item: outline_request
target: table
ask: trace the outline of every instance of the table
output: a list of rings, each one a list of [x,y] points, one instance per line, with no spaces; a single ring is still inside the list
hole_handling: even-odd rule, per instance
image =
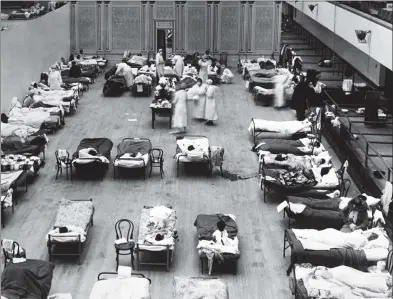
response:
[[[152,112],[152,127],[154,130],[154,126],[156,115],[163,117],[169,117],[169,127],[171,130],[172,118],[172,108],[166,108],[150,107]]]

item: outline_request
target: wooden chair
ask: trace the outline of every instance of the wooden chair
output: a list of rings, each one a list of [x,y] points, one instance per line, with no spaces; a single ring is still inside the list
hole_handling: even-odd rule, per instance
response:
[[[56,150],[55,154],[56,158],[56,169],[57,167],[56,177],[55,179],[57,180],[59,172],[61,175],[64,168],[66,171],[66,177],[68,181],[68,170],[70,170],[70,178],[72,182],[72,161],[70,158],[69,152],[66,150]]]
[[[120,219],[115,225],[116,240],[118,240],[122,238],[126,238],[126,243],[118,244],[115,243],[116,257],[116,271],[117,271],[119,264],[119,256],[122,255],[131,255],[131,261],[132,269],[134,269],[134,253],[135,243],[133,240],[133,236],[134,226],[133,222],[127,219]],[[122,227],[122,224],[124,224],[124,227]]]
[[[160,172],[161,178],[162,180],[164,172],[163,168],[163,164],[164,160],[163,155],[163,150],[161,149],[153,148],[155,149],[151,149],[149,153],[151,161],[151,166],[149,176],[150,179],[153,167],[160,168]]]
[[[16,241],[11,240],[7,240],[3,239],[5,240],[1,240],[1,244],[3,251],[4,258],[4,262],[5,266],[6,266],[8,262],[12,261],[13,258],[26,258],[26,253],[25,249],[20,246]]]

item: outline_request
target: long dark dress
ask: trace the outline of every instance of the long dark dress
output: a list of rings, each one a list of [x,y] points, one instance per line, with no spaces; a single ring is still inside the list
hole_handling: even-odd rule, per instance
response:
[[[300,82],[294,89],[294,91],[292,97],[292,108],[297,111],[296,112],[297,120],[302,121],[305,119],[305,112],[307,108],[307,99],[309,92],[309,88],[306,82]]]

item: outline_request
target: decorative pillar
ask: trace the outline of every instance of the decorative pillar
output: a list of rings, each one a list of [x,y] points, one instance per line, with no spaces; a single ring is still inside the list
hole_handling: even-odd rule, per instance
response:
[[[274,52],[278,53],[280,51],[281,45],[281,32],[282,14],[282,1],[277,1],[276,4],[275,10],[276,16],[275,28],[276,32],[276,39]]]
[[[70,32],[71,34],[70,38],[71,42],[71,47],[70,51],[73,52],[77,51],[77,36],[76,25],[77,21],[76,14],[76,9],[77,1],[71,1],[71,28]]]
[[[181,1],[175,1],[175,26],[174,30],[175,38],[174,37],[175,45],[175,52],[177,53],[179,52],[181,48],[181,44],[180,40],[181,32],[180,34],[182,24],[181,19]]]
[[[242,52],[246,52],[246,46],[247,48],[246,41],[247,37],[247,32],[246,30],[248,25],[247,24],[247,1],[241,1],[240,4],[240,33],[239,50],[242,54]]]
[[[97,23],[96,21],[97,30],[96,28],[97,34],[97,52],[101,52],[103,48],[102,41],[102,34],[103,30],[102,25],[102,6],[103,1],[96,1],[96,15]]]
[[[213,22],[214,20],[213,27],[213,52],[219,53],[218,45],[219,31],[218,33],[219,27],[219,15],[220,5],[220,1],[215,1],[214,4],[214,13]]]
[[[144,51],[148,50],[149,48],[148,44],[149,44],[148,38],[149,34],[146,34],[149,32],[148,7],[148,1],[142,1],[141,23],[141,33],[142,39],[141,50]]]
[[[248,5],[247,18],[247,25],[246,44],[246,51],[250,53],[251,51],[252,53],[253,29],[252,31],[253,23],[253,11],[254,1],[248,1],[247,7]]]
[[[185,33],[186,27],[186,1],[181,1],[181,23],[180,21],[181,26],[179,38],[181,45],[180,47],[182,52],[186,51],[185,50],[185,45],[186,31]]]
[[[154,7],[155,1],[149,1],[149,29],[150,27],[149,34],[150,40],[149,47],[150,51],[156,51],[156,49],[154,49],[155,45],[155,41],[154,39],[156,35],[154,25]]]
[[[103,38],[104,46],[103,48],[105,53],[110,51],[110,38],[109,33],[111,29],[112,25],[110,22],[110,1],[104,1],[103,16],[103,20],[104,34]]]
[[[214,29],[212,25],[214,22],[214,2],[212,1],[208,1],[207,4],[207,11],[206,30],[206,44],[207,48],[214,51],[213,44],[213,33]]]

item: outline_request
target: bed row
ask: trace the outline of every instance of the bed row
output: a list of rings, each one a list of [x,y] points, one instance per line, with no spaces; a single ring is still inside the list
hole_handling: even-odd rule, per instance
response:
[[[316,109],[306,122],[286,121],[277,122],[262,120],[252,120],[249,130],[254,140],[253,150],[258,153],[261,188],[265,197],[274,190],[281,203],[277,207],[278,212],[284,211],[284,217],[288,217],[289,228],[284,231],[283,254],[285,258],[286,249],[291,249],[290,265],[286,273],[292,276],[290,280],[292,291],[296,298],[314,299],[319,298],[387,298],[392,297],[392,273],[393,269],[392,244],[385,226],[387,221],[393,221],[386,216],[393,209],[392,198],[392,185],[388,181],[382,196],[378,198],[363,194],[353,198],[346,197],[352,182],[346,176],[349,161],[344,161],[337,171],[333,166],[331,157],[321,142],[321,126],[320,117],[323,112]]]
[[[56,154],[59,168],[70,165],[72,178],[72,168],[75,168],[76,175],[82,177],[89,177],[94,176],[102,179],[109,168],[111,157],[111,151],[113,147],[113,142],[107,138],[86,138],[81,141],[71,158],[69,154],[66,150],[58,150]],[[124,138],[121,143],[117,146],[117,154],[113,162],[114,174],[114,179],[126,170],[139,170],[143,171],[144,178],[146,178],[146,170],[150,165],[150,174],[153,163],[158,164],[163,174],[163,154],[162,150],[154,148],[148,138]],[[217,146],[210,146],[208,138],[204,136],[195,136],[187,135],[176,138],[176,153],[174,158],[177,166],[177,178],[179,175],[181,163],[193,164],[192,163],[206,164],[209,174],[212,174],[213,168],[217,166],[222,171],[224,152],[224,148]]]
[[[21,298],[27,295],[33,298],[64,299],[72,299],[71,294],[55,294],[48,296],[51,288],[54,270],[55,266],[51,263],[46,261],[22,258],[18,258],[18,261],[12,262],[7,265],[2,274],[1,286],[2,288],[2,298],[6,299],[17,298]],[[142,299],[151,298],[151,293],[150,286],[153,282],[142,274],[125,271],[125,273],[109,272],[103,272],[99,273],[90,293],[89,299],[122,298],[126,296],[129,298]],[[195,295],[200,296],[197,298],[203,298],[207,296],[212,296],[217,299],[229,299],[228,287],[225,282],[217,278],[195,277],[181,277],[175,276],[173,279],[173,288],[172,299],[183,299],[196,298]]]
[[[53,133],[59,128],[65,125],[65,115],[69,114],[76,110],[82,92],[85,86],[81,82],[77,82],[70,84],[64,84],[62,90],[50,90],[42,81],[39,83],[33,82],[29,88],[29,92],[22,104],[17,98],[13,98],[8,116],[2,113],[1,124],[1,205],[2,225],[4,228],[5,212],[10,207],[14,213],[14,204],[17,204],[17,192],[21,186],[27,191],[28,186],[38,174],[40,168],[44,166],[45,162],[45,153],[49,140],[47,136],[48,133]],[[92,63],[91,60],[84,60],[83,64],[88,65]],[[98,66],[96,60],[94,65]],[[105,67],[106,63],[100,66]]]

